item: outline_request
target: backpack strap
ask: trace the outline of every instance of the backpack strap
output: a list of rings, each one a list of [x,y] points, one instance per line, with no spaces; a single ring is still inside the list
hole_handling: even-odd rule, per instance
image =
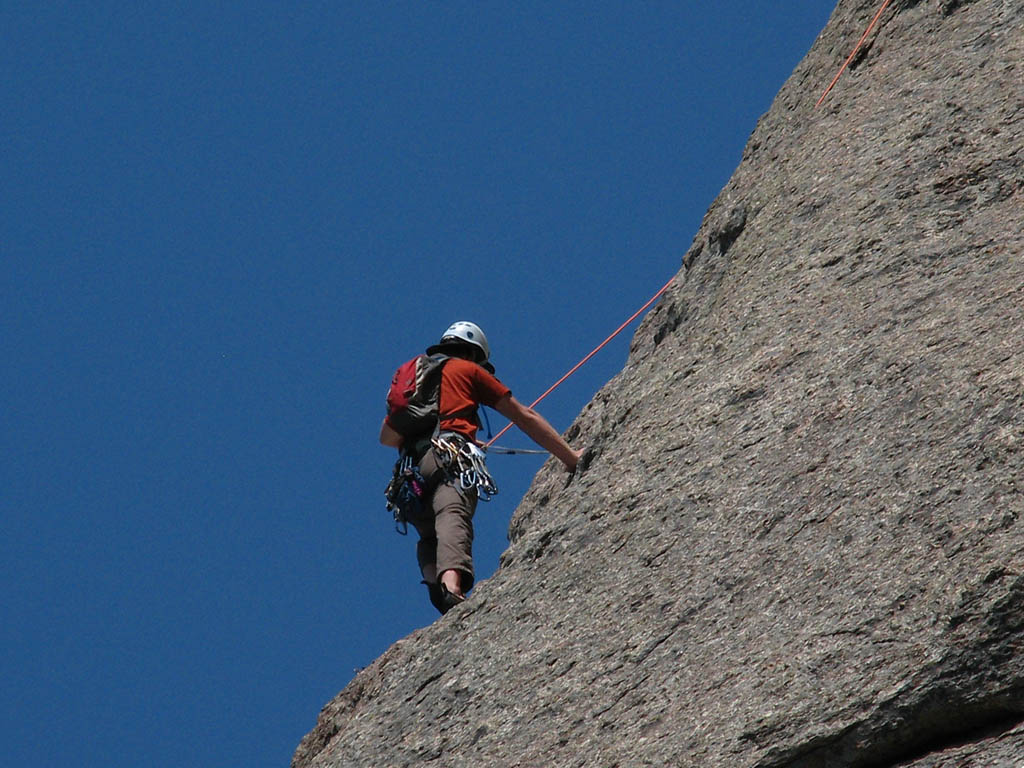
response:
[[[438,437],[440,433],[440,425],[442,420],[460,417],[472,418],[478,427],[482,428],[477,411],[479,407],[475,405],[445,413],[440,412],[441,387],[443,380],[443,368],[438,383],[438,419],[431,437],[434,438]],[[450,355],[446,355],[440,352],[427,355],[433,360],[443,363],[452,358]]]
[[[441,390],[443,382],[443,369],[444,365],[451,357],[442,353],[437,352],[427,355],[433,360],[439,363],[437,402],[437,419],[431,436],[427,441],[426,448],[429,449],[432,440],[437,438],[440,433],[440,426],[442,419],[446,417],[441,412],[440,408],[441,396]]]

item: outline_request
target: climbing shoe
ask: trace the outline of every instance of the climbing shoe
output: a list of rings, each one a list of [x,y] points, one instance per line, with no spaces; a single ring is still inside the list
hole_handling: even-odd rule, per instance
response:
[[[464,602],[465,597],[449,592],[443,583],[433,583],[425,580],[420,583],[427,585],[430,602],[442,615],[448,612],[454,606]]]
[[[444,600],[444,594],[442,586],[438,583],[433,583],[425,580],[420,582],[427,586],[430,601],[435,608],[443,615],[448,609]]]
[[[438,584],[441,595],[441,600],[442,606],[437,606],[443,615],[452,608],[466,600],[465,596],[455,594],[449,591],[442,582]]]

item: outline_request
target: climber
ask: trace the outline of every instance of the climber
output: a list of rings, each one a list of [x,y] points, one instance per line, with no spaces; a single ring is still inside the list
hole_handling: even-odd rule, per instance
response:
[[[399,449],[403,459],[416,468],[424,484],[422,502],[408,520],[418,530],[417,559],[431,602],[442,614],[463,601],[474,582],[472,555],[473,519],[478,496],[477,482],[491,482],[475,439],[478,426],[477,407],[482,404],[495,409],[524,431],[532,440],[559,459],[569,472],[574,472],[583,452],[572,449],[541,414],[515,400],[508,387],[495,378],[487,338],[476,324],[462,321],[452,324],[420,360],[440,367],[440,381],[436,395],[435,425],[429,433],[412,434],[391,407],[391,396],[389,392],[389,412],[381,427],[380,443]],[[473,466],[459,478],[455,465],[460,456],[471,459]],[[421,368],[416,384],[423,378]]]

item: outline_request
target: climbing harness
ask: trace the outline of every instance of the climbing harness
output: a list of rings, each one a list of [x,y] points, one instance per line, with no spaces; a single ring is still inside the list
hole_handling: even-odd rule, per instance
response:
[[[450,480],[457,483],[457,488],[464,492],[475,488],[481,501],[487,501],[498,493],[498,488],[486,465],[486,455],[480,447],[455,433],[442,433],[431,440],[438,461]]]
[[[408,535],[408,518],[420,516],[427,484],[411,455],[403,454],[395,465],[392,478],[385,491],[387,509],[393,513],[396,531],[402,535]]]

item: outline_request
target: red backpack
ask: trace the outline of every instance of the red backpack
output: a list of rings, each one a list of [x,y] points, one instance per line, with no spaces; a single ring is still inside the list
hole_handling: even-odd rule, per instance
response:
[[[449,358],[444,355],[431,355],[421,354],[400,366],[394,374],[387,395],[387,425],[406,438],[417,438],[428,434],[438,429],[439,421],[441,376],[443,367]]]

